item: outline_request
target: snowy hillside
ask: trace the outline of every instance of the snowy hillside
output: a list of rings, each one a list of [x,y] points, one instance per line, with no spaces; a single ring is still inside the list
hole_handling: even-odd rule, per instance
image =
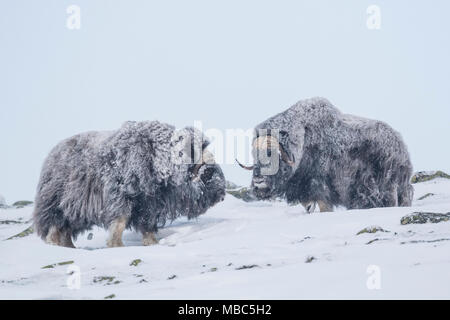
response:
[[[450,298],[450,222],[400,225],[401,217],[416,211],[450,213],[450,179],[436,179],[431,181],[415,184],[415,199],[413,208],[389,208],[306,214],[301,206],[289,206],[281,202],[244,202],[228,195],[224,201],[194,221],[179,220],[158,232],[159,244],[151,247],[141,247],[141,236],[131,231],[124,232],[125,247],[109,249],[105,247],[106,231],[98,229],[86,233],[75,242],[78,250],[47,245],[33,234],[6,240],[31,226],[32,207],[17,209],[0,209],[0,298],[51,299],[189,299],[267,299],[360,298],[364,299],[419,298]],[[384,231],[356,234],[369,226],[380,226]],[[81,287],[76,290],[78,278]]]

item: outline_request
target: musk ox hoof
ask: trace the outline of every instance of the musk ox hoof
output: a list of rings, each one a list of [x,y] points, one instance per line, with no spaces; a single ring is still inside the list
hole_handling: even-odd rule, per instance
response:
[[[124,245],[122,241],[122,240],[118,239],[120,240],[114,239],[110,239],[107,241],[107,245],[109,248],[116,247],[123,247]]]
[[[305,209],[307,213],[311,213],[315,211],[316,206],[316,202],[314,201],[310,201],[312,202],[306,202],[302,203],[302,205]]]
[[[61,231],[57,229],[55,228],[57,227],[51,227],[47,235],[46,239],[45,239],[47,244],[55,245],[60,246],[71,248],[75,248],[75,247],[72,241],[71,234],[69,231]]]
[[[148,246],[158,244],[158,241],[155,236],[154,233],[150,232],[143,234],[143,240],[142,242],[144,246]]]
[[[120,247],[124,246],[123,242],[122,241],[122,235],[124,230],[125,230],[127,222],[127,217],[123,216],[122,216],[113,221],[109,227],[109,237],[107,241],[107,246],[110,247]]]
[[[333,211],[333,207],[329,204],[323,201],[319,201],[314,201],[303,203],[302,204],[307,212],[307,213],[311,213],[315,211],[317,204],[319,207],[320,212],[331,212]]]

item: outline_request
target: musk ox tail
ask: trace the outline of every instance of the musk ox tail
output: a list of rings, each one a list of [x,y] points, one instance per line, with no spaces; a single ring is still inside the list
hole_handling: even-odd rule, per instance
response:
[[[42,194],[38,193],[38,196],[36,197],[35,208],[33,214],[33,223],[34,229],[38,236],[45,240],[47,237],[51,228],[53,227],[59,230],[67,229],[64,225],[63,213],[61,209],[58,208],[59,202],[58,198],[55,194],[46,196]]]

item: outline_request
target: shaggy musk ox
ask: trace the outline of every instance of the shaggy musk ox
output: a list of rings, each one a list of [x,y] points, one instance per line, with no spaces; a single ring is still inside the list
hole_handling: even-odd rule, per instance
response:
[[[253,193],[260,199],[279,197],[285,197],[289,203],[302,203],[310,212],[318,202],[321,211],[331,211],[333,206],[342,205],[349,209],[397,206],[410,206],[413,195],[413,189],[410,183],[412,168],[407,149],[399,133],[383,122],[343,114],[328,101],[322,98],[314,98],[300,101],[285,111],[263,122],[256,127],[253,143],[253,156],[256,160],[254,165],[249,167],[239,164],[246,169],[253,170],[253,176],[251,185]],[[272,171],[267,168],[277,168]]]
[[[157,242],[153,233],[168,220],[172,220],[182,215],[192,218],[204,213],[208,208],[223,200],[225,193],[225,181],[222,171],[206,148],[209,143],[197,129],[189,128],[177,131],[172,126],[155,121],[150,122],[126,122],[119,130],[108,132],[90,132],[77,135],[61,142],[51,151],[43,166],[35,200],[34,225],[39,236],[50,243],[74,248],[72,238],[96,225],[109,229],[108,246],[123,246],[121,238],[124,228],[132,228],[142,233],[144,246]]]

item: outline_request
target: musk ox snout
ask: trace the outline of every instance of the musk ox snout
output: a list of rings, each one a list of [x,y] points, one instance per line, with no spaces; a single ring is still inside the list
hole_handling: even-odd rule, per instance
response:
[[[199,171],[199,179],[202,185],[204,185],[204,189],[206,193],[206,196],[210,199],[211,205],[217,204],[219,202],[223,201],[225,196],[225,187],[226,183],[224,175],[219,165],[213,164],[204,164]]]

